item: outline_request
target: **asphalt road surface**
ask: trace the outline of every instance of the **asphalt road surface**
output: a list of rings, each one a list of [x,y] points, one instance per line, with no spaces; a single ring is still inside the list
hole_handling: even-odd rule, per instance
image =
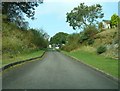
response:
[[[117,89],[118,87],[118,86],[117,82],[96,71],[86,66],[81,63],[74,60],[58,52],[54,51],[48,51],[45,55],[45,57],[41,60],[30,62],[28,62],[22,65],[11,68],[3,73],[2,85],[3,89]]]

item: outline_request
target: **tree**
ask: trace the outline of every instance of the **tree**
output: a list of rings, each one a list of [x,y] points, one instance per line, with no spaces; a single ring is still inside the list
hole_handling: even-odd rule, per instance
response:
[[[82,28],[82,29],[87,26],[90,25],[91,25],[96,22],[97,22],[98,17],[99,18],[103,18],[104,14],[102,12],[102,6],[99,4],[94,5],[90,6],[88,6],[83,3],[82,3],[77,7],[76,7],[72,10],[70,11],[72,12],[65,14],[68,16],[66,17],[67,19],[66,23],[67,21],[71,27],[72,26],[75,31],[77,27],[78,28]]]
[[[25,23],[24,15],[22,14],[24,14],[29,18],[34,19],[35,10],[35,6],[36,7],[40,4],[38,3],[42,3],[42,0],[39,0],[39,2],[2,2],[2,14],[7,16],[7,21],[12,22],[18,23],[16,24],[19,26],[25,25],[23,24],[22,25],[19,23],[23,22],[22,23]]]
[[[59,45],[67,43],[66,42],[66,41],[68,34],[66,33],[60,32],[56,34],[52,37],[51,36],[50,43],[51,44],[59,44]]]
[[[118,27],[118,23],[119,17],[117,14],[113,14],[111,17],[110,24],[111,22],[112,29],[114,27]]]

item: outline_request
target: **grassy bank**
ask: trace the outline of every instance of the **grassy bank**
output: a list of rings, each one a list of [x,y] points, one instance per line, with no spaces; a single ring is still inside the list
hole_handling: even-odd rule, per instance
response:
[[[10,63],[17,61],[19,61],[35,57],[41,56],[41,54],[45,51],[41,49],[46,49],[48,44],[48,36],[47,38],[48,34],[46,33],[45,33],[43,29],[35,29],[31,28],[31,29],[26,28],[22,28],[14,23],[7,20],[7,16],[6,15],[2,15],[2,21],[3,19],[2,26],[2,46],[1,44],[2,48],[2,66],[3,66]]]
[[[67,52],[63,52],[66,54],[74,57],[85,63],[90,65],[103,71],[115,77],[118,77],[118,60],[116,60],[109,58],[103,57],[105,56],[98,55],[94,53],[87,52],[82,50],[76,50],[78,51]]]
[[[36,51],[32,51],[28,53],[19,54],[15,56],[12,58],[6,59],[8,58],[3,58],[2,61],[2,66],[3,66],[10,63],[14,62],[28,59],[40,56],[44,53],[44,50],[40,50]]]

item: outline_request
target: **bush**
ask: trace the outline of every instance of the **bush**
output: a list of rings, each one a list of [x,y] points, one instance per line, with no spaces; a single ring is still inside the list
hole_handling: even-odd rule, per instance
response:
[[[85,27],[83,32],[81,32],[80,37],[80,43],[82,43],[86,41],[87,39],[91,45],[94,41],[92,40],[95,34],[96,35],[98,32],[98,30],[95,25],[90,25]],[[90,39],[90,40],[89,41],[89,39]]]
[[[75,43],[71,43],[73,44],[67,44],[60,49],[63,50],[69,52],[78,48],[79,46],[79,44]]]
[[[80,38],[79,42],[80,40],[80,43],[82,43],[88,39],[88,36],[84,35],[86,34],[81,34]]]
[[[91,38],[98,33],[98,30],[95,25],[90,25],[84,28],[84,35],[89,37],[90,38]]]
[[[105,46],[101,46],[97,48],[97,53],[100,54],[105,52],[106,51],[106,47]]]
[[[101,29],[100,32],[106,31],[106,29]]]
[[[88,45],[92,45],[94,43],[94,39],[88,39]]]
[[[78,48],[79,46],[79,44],[80,34],[77,34],[76,33],[68,35],[67,39],[67,43],[63,46],[62,47],[61,49],[65,51],[69,52]]]

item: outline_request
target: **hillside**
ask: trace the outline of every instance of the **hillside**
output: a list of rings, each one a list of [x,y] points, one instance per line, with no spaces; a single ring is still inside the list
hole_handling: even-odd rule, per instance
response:
[[[91,45],[86,45],[88,46],[83,45],[79,48],[82,50],[84,50],[90,52],[96,52],[98,47],[102,46],[106,46],[106,50],[107,48],[106,52],[102,53],[101,55],[105,56],[106,57],[117,59],[118,59],[118,30],[116,29],[108,29],[106,30],[96,34],[94,37],[94,43]]]
[[[68,52],[72,51],[81,50],[88,52],[96,53],[97,55],[97,50],[100,46],[104,46],[106,47],[106,51],[103,53],[102,53],[98,55],[103,55],[103,56],[111,58],[118,59],[118,33],[117,29],[107,29],[101,32],[96,33],[93,37],[92,35],[91,38],[87,37],[85,37],[87,36],[82,34],[84,33],[78,34],[73,34],[69,35],[67,41],[68,39],[68,43],[64,46],[63,45],[62,50],[68,51]],[[90,32],[93,30],[88,29],[88,30],[91,31],[86,34],[90,34]],[[81,41],[82,39],[82,43]],[[80,37],[81,36],[83,37]]]
[[[107,47],[107,51],[101,55],[103,55],[109,57],[116,58],[114,59],[118,58],[118,30],[116,29],[108,29],[95,35],[95,41],[93,45],[91,45],[95,48],[98,48],[99,46],[104,45]]]
[[[14,61],[19,61],[14,59],[20,56],[22,56],[26,54],[31,55],[30,53],[32,53],[47,47],[47,41],[43,35],[45,35],[39,30],[31,29],[27,30],[21,29],[14,24],[12,23],[4,22],[3,20],[2,27],[2,63],[5,64],[10,63]],[[37,53],[35,53],[39,56],[40,54],[38,55],[39,52]],[[19,59],[20,61],[20,58]]]
[[[115,59],[118,59],[118,33],[117,29],[108,29],[102,32],[97,33],[94,37],[94,43],[90,45],[86,44],[88,40],[86,40],[81,44],[76,42],[77,45],[79,45],[79,47],[75,47],[74,45],[74,50],[70,51],[71,52],[67,51],[64,51],[62,52],[77,59],[84,63],[89,65],[94,68],[97,69],[101,70],[101,71],[106,73],[114,77],[120,78],[120,75],[118,73],[118,60]],[[97,53],[97,51],[100,46],[106,46],[106,51],[100,54]],[[68,43],[73,46],[73,42],[72,44]]]
[[[95,41],[94,46],[99,46],[100,43],[101,45],[104,44],[110,44],[118,42],[117,41],[117,33],[118,33],[117,29],[108,29],[95,35]]]

